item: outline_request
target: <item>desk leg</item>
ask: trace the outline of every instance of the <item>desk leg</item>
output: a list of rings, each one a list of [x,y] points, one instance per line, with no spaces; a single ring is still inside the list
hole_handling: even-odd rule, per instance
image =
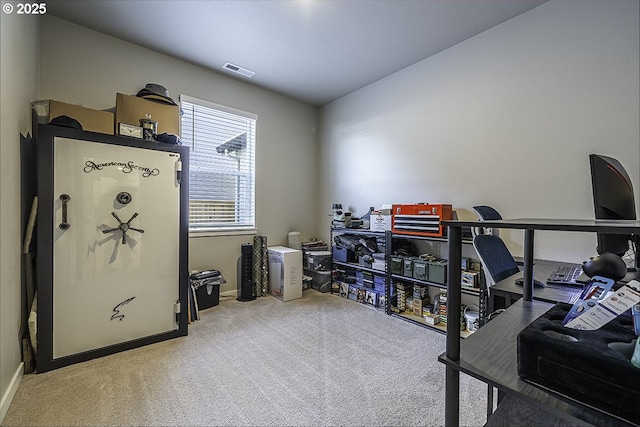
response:
[[[486,386],[488,387],[487,396],[487,421],[489,420],[493,412],[493,400],[494,392],[493,387],[490,383]]]
[[[534,230],[530,229],[525,229],[524,250],[524,264],[523,287],[523,297],[524,301],[532,301],[533,297],[533,279],[534,281],[533,267]]]
[[[446,356],[449,360],[457,362],[460,358],[460,333],[461,281],[461,253],[462,249],[461,232],[461,227],[450,227],[448,230],[448,269],[447,292],[447,323],[446,346]],[[446,373],[445,418],[445,425],[448,426],[459,426],[459,372],[447,364]]]
[[[446,373],[445,406],[445,427],[455,427],[459,426],[459,371],[448,365],[446,367]]]

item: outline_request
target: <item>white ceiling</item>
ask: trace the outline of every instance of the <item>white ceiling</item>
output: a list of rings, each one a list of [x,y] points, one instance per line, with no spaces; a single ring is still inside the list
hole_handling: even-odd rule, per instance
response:
[[[546,0],[212,0],[208,1],[198,0],[55,0],[47,3],[49,14],[107,34],[238,78],[316,106],[325,104],[452,46],[542,4]],[[222,68],[226,61],[256,72],[251,79],[230,73]]]

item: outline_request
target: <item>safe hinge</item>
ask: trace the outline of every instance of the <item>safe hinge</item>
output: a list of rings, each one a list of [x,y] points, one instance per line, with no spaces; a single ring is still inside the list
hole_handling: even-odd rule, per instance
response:
[[[174,313],[176,314],[181,313],[180,301],[178,300],[174,305]]]
[[[176,161],[176,181],[179,186],[181,184],[182,176],[182,164],[181,160],[177,160],[179,161]]]

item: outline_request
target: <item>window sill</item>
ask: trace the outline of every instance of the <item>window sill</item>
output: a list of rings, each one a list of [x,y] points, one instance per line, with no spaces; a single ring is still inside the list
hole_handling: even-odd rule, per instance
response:
[[[199,231],[189,230],[189,238],[215,237],[226,236],[254,235],[257,235],[257,229],[253,228],[254,229],[236,229],[204,230]]]

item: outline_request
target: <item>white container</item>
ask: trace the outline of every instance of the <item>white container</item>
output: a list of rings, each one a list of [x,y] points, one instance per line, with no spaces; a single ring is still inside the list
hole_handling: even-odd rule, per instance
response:
[[[384,271],[386,268],[386,261],[385,254],[381,253],[375,253],[371,256],[373,256],[372,268],[378,270]]]
[[[281,246],[275,246],[273,247],[268,247],[269,269],[269,288],[271,295],[283,301],[288,301],[302,297],[302,277],[303,273],[302,262],[302,251]]]
[[[288,247],[295,249],[300,250],[302,249],[301,240],[301,233],[297,231],[293,231],[288,233]]]
[[[464,310],[464,315],[466,322],[466,329],[472,333],[476,331],[479,327],[479,308],[474,305],[467,305]]]

